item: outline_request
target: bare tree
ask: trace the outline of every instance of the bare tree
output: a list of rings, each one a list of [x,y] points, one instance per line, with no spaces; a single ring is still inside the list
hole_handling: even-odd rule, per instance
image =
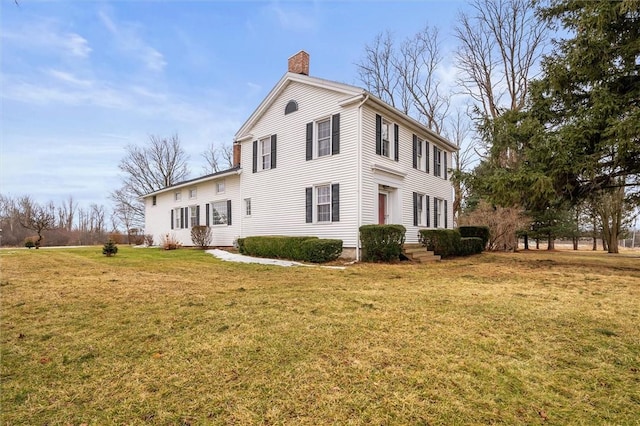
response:
[[[535,3],[528,0],[470,0],[471,14],[461,12],[454,33],[460,44],[456,55],[458,68],[462,75],[460,82],[466,93],[481,105],[483,114],[492,118],[499,116],[502,109],[519,110],[524,107],[530,77],[533,70],[540,59],[546,38],[546,24],[535,16]]]
[[[58,214],[58,227],[64,229],[68,231],[72,231],[74,219],[76,214],[77,206],[74,202],[73,197],[69,196],[67,200],[60,205],[57,210]]]
[[[37,232],[38,238],[35,243],[37,249],[40,247],[43,237],[43,231],[53,229],[56,223],[55,216],[55,208],[53,203],[42,205],[34,201],[28,196],[24,196],[19,199],[17,203],[19,222],[24,228]]]
[[[422,31],[403,41],[398,48],[389,32],[379,34],[371,45],[365,45],[365,56],[357,66],[360,80],[368,91],[392,106],[411,116],[436,132],[441,133],[444,127],[445,118],[449,108],[451,99],[451,91],[444,87],[436,75],[442,61],[438,28],[426,26]]]
[[[212,142],[207,149],[201,154],[207,164],[203,167],[205,174],[216,173],[233,167],[233,151],[231,145],[223,145],[218,147]]]
[[[144,195],[174,184],[186,179],[189,173],[187,165],[187,156],[180,143],[178,136],[174,135],[169,138],[162,138],[151,135],[147,144],[142,147],[128,145],[126,155],[121,161],[119,165],[120,170],[124,173],[122,187],[111,193],[111,198],[116,204],[114,211],[119,215],[122,222],[142,229],[144,221],[144,205],[140,198]]]
[[[467,189],[464,184],[462,173],[467,170],[475,159],[475,146],[474,139],[470,137],[472,132],[472,129],[468,114],[457,107],[454,115],[450,116],[444,131],[445,136],[458,147],[458,151],[453,152],[452,178],[451,179],[454,190],[453,212],[456,224],[462,212],[462,201],[467,197]]]

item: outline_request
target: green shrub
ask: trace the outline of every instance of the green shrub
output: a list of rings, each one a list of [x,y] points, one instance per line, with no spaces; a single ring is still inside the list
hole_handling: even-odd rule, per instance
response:
[[[373,262],[388,262],[398,260],[401,253],[405,238],[406,228],[401,225],[364,225],[359,228],[360,232],[360,240],[362,244],[363,252],[363,260]]]
[[[460,226],[458,229],[460,233],[461,237],[465,238],[466,237],[476,237],[482,240],[483,251],[486,246],[490,238],[490,228],[487,226]]]
[[[236,241],[237,247],[239,251],[239,253],[244,254],[246,254],[245,243],[245,238],[237,238]]]
[[[104,244],[102,252],[104,256],[110,257],[114,255],[118,252],[118,248],[114,241],[110,239]]]
[[[474,254],[480,254],[484,249],[484,243],[482,239],[477,237],[461,237],[460,242],[456,255],[461,256],[466,256]]]
[[[305,253],[305,261],[316,263],[322,263],[332,261],[338,258],[342,252],[343,246],[343,241],[334,239],[310,239],[302,242],[302,247]]]
[[[421,244],[427,248],[427,249],[444,258],[458,254],[461,236],[458,230],[450,229],[424,229],[419,231],[419,240]]]
[[[35,242],[31,239],[29,238],[25,240],[24,246],[29,249],[30,249],[36,246]]]
[[[305,251],[302,244],[309,239],[317,239],[317,237],[307,236],[292,237],[286,236],[253,236],[244,238],[243,246],[244,253],[253,256],[261,257],[278,258],[294,260],[305,260]]]

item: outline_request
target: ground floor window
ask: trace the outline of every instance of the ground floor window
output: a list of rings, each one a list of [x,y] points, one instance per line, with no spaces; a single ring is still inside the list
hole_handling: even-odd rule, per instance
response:
[[[211,203],[212,209],[211,208],[212,218],[212,225],[222,225],[228,223],[228,211],[227,206],[228,204],[226,200],[225,201],[213,202]]]

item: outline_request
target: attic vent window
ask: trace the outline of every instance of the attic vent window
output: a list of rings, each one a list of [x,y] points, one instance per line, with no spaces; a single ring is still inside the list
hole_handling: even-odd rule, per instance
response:
[[[298,105],[296,101],[292,100],[290,100],[287,104],[285,108],[285,115],[294,112],[298,110]]]

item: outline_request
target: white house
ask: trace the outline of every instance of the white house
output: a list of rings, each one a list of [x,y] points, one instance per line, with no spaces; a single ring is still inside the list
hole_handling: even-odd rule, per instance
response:
[[[343,240],[346,256],[359,258],[359,226],[366,224],[402,224],[407,228],[406,243],[417,242],[419,228],[451,228],[453,192],[447,169],[457,147],[422,124],[397,110],[361,88],[309,76],[309,55],[303,50],[289,59],[290,68],[234,136],[234,168],[173,185],[145,196],[145,232],[153,235],[156,242],[164,235],[171,234],[184,245],[191,245],[190,228],[196,224],[212,226],[215,246],[231,246],[236,238],[263,235],[310,235]]]

